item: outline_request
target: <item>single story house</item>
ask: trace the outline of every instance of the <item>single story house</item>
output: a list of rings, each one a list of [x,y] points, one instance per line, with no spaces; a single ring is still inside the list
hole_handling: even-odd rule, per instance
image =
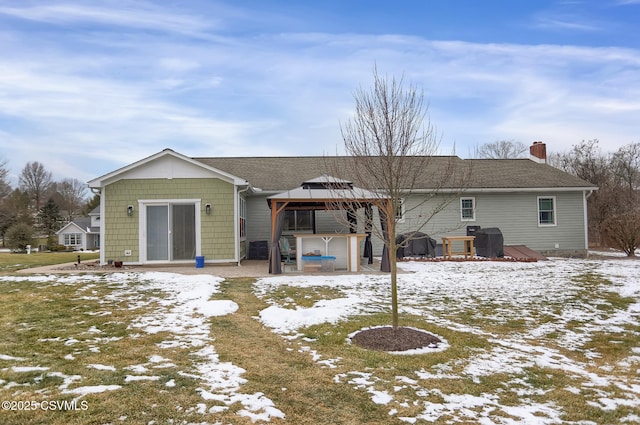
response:
[[[100,208],[97,207],[89,213],[88,217],[83,217],[75,218],[64,226],[56,233],[58,237],[58,244],[63,245],[74,250],[96,250],[100,248]]]
[[[204,257],[207,263],[237,263],[251,255],[251,245],[259,242],[271,246],[273,224],[270,199],[327,174],[326,157],[189,157],[169,149],[160,152],[90,181],[88,186],[101,194],[100,217],[101,262],[121,261],[127,264],[192,263],[196,257]],[[435,171],[443,161],[471,171],[471,177],[463,192],[422,231],[434,237],[465,235],[468,226],[497,227],[502,231],[505,245],[523,245],[547,255],[585,255],[588,247],[586,198],[596,189],[592,184],[546,164],[546,146],[539,141],[531,145],[531,159],[463,159],[456,157],[433,157]],[[282,235],[306,233],[346,233],[350,230],[338,222],[332,212],[315,209],[290,209],[285,212]],[[433,189],[438,173],[426,169],[423,177],[416,182],[411,195],[405,198],[398,219],[398,233],[413,231],[422,214],[414,206]],[[383,243],[373,240],[373,253],[381,255]],[[336,162],[342,157],[330,157]]]

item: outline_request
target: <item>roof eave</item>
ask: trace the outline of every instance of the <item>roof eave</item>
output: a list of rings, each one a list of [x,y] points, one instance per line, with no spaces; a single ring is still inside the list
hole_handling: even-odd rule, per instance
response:
[[[471,192],[482,193],[497,193],[520,192],[581,192],[598,190],[598,187],[594,186],[586,186],[564,187],[549,186],[545,187],[507,187],[485,188],[452,188],[430,189],[415,189],[410,192],[415,193],[432,193],[435,191],[441,193],[458,193],[463,192],[467,193]]]
[[[530,188],[514,187],[484,188],[440,188],[418,189],[401,189],[402,192],[409,192],[419,194],[431,194],[435,192],[440,193],[480,192],[485,193],[529,192],[547,192],[552,191],[561,192],[592,191],[600,189],[595,186],[557,187],[548,186],[550,187],[534,187]],[[271,198],[286,191],[287,190],[264,190],[259,192],[262,195],[266,195]]]
[[[167,155],[177,158],[196,166],[218,174],[225,177],[236,186],[249,185],[248,181],[208,165],[167,148],[155,154],[135,162],[112,172],[99,177],[88,182],[89,188],[99,189],[112,182],[117,180],[119,176],[129,171]]]

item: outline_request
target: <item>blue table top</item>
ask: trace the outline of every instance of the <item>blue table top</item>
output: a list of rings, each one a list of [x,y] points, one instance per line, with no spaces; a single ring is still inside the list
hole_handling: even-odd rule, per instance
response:
[[[316,261],[325,260],[334,260],[337,258],[334,256],[302,256],[302,260],[318,260]]]

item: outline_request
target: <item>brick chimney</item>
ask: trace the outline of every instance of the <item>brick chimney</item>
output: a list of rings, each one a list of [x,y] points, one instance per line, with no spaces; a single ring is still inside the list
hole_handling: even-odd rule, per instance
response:
[[[530,147],[530,159],[536,162],[541,163],[547,163],[546,144],[540,141],[535,141]]]

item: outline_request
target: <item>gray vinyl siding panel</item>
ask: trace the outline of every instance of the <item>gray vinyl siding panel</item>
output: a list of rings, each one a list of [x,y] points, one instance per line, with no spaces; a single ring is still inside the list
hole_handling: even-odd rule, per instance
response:
[[[586,249],[584,213],[584,196],[582,192],[563,192],[546,191],[542,192],[508,193],[486,193],[466,194],[461,197],[473,197],[475,201],[475,221],[462,221],[460,213],[460,197],[456,197],[444,210],[432,218],[422,231],[440,242],[441,236],[466,235],[467,226],[479,226],[483,228],[498,227],[502,232],[505,245],[525,245],[532,249],[541,251],[566,250],[582,250]],[[428,214],[440,197],[437,197],[420,208],[415,208],[419,201],[415,197],[405,199],[407,213],[404,222],[398,224],[399,233],[417,230],[418,226]],[[555,198],[556,226],[538,226],[538,197],[551,197]]]
[[[324,233],[328,234],[337,233],[349,233],[349,229],[345,222],[346,220],[346,213],[342,212],[344,219],[340,217],[341,212],[335,211],[326,211],[318,210],[315,217],[316,223],[316,232],[320,234]]]
[[[271,211],[266,200],[267,196],[265,195],[255,195],[247,198],[247,241],[265,240],[270,241],[271,237]]]
[[[472,197],[475,201],[475,221],[462,221],[460,211],[460,197],[453,198],[443,211],[434,216],[421,230],[441,243],[441,236],[466,235],[467,226],[480,226],[484,228],[496,227],[500,229],[503,235],[505,245],[525,245],[534,250],[547,252],[558,250],[586,250],[584,214],[584,193],[579,191],[566,192],[542,191],[533,192],[467,193],[461,196],[465,198]],[[268,206],[265,195],[255,195],[247,198],[247,240],[266,240],[270,242],[271,234],[271,211]],[[442,202],[443,195],[436,196],[418,208],[424,196],[415,194],[405,199],[405,219],[398,223],[398,234],[414,231],[424,222],[434,208]],[[316,233],[345,233],[349,230],[337,219],[334,212],[316,211]],[[538,196],[555,198],[556,218],[556,226],[538,226]],[[383,245],[375,232],[372,239],[375,256],[381,255]],[[373,213],[376,226],[379,222],[377,211]],[[358,232],[364,232],[363,225],[359,225]]]
[[[583,192],[554,192],[548,191],[536,193],[488,194],[476,197],[476,211],[477,225],[484,227],[497,227],[502,231],[504,239],[506,245],[525,245],[532,249],[543,252],[557,250],[582,250],[586,249],[583,198]],[[538,197],[553,197],[555,201],[556,224],[552,226],[541,226],[538,222]]]

